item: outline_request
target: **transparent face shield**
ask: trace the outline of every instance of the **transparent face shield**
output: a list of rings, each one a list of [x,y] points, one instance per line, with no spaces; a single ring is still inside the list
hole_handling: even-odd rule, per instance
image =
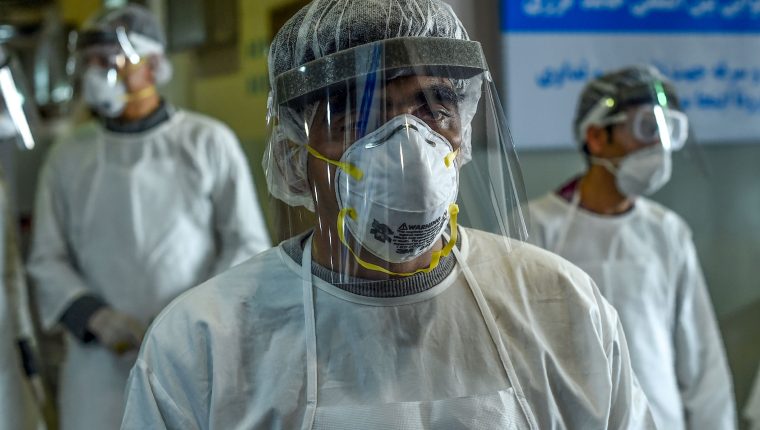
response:
[[[604,97],[593,107],[579,127],[579,135],[584,137],[586,130],[589,126],[605,127],[612,125],[622,125],[633,139],[632,144],[641,147],[661,146],[665,151],[672,152],[678,151],[684,148],[689,140],[689,121],[685,113],[679,110],[672,97],[661,82],[656,81],[624,92],[617,97]]]
[[[407,276],[433,271],[461,238],[462,226],[484,230],[503,237],[503,252],[508,252],[515,242],[506,238],[525,239],[527,228],[521,205],[524,195],[520,171],[505,119],[478,42],[436,38],[397,38],[358,47],[325,57],[278,76],[270,104],[271,135],[264,165],[271,195],[284,202],[275,217],[282,240],[314,227],[314,258],[318,263],[344,277],[366,279]],[[315,216],[305,216],[296,207],[307,207]]]
[[[35,104],[26,86],[22,69],[18,63],[0,49],[0,141],[15,141],[20,149],[29,150],[35,148],[35,132],[39,120]]]
[[[126,30],[122,27],[117,27],[114,32],[99,31],[82,32],[77,41],[77,50],[75,70],[75,74],[81,83],[82,95],[86,103],[100,115],[106,117],[119,117],[129,101],[152,95],[156,92],[154,87],[149,87],[137,92],[131,91],[127,82],[127,78],[132,71],[140,67],[147,59],[139,55],[128,37]]]

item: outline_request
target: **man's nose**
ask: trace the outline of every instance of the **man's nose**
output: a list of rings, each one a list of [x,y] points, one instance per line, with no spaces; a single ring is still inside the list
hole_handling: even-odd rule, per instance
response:
[[[384,121],[386,122],[398,116],[407,114],[410,115],[414,115],[418,108],[418,106],[406,105],[397,105],[386,108],[384,117]]]

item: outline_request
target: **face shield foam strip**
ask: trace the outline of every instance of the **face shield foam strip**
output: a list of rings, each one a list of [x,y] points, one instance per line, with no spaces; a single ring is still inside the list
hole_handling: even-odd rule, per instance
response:
[[[276,78],[276,103],[280,104],[288,102],[334,84],[351,80],[359,76],[366,76],[374,72],[398,69],[413,69],[418,67],[430,70],[430,75],[435,75],[437,67],[441,69],[440,74],[464,79],[472,77],[487,70],[481,45],[477,42],[453,39],[422,37],[405,37],[380,41],[341,51],[313,61],[283,73]],[[382,67],[374,63],[374,56],[365,53],[376,50],[383,54],[378,60]]]

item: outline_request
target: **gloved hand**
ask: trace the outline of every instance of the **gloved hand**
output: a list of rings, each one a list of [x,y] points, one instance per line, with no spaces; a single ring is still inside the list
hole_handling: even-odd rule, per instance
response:
[[[139,349],[141,343],[147,327],[134,318],[110,307],[103,307],[94,313],[90,318],[87,324],[87,328],[101,344],[120,355],[130,351]]]

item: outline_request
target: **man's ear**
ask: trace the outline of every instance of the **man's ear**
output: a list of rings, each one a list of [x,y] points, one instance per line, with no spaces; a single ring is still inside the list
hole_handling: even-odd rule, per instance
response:
[[[593,156],[601,155],[609,141],[608,133],[606,128],[592,125],[586,129],[586,144],[589,154]]]

